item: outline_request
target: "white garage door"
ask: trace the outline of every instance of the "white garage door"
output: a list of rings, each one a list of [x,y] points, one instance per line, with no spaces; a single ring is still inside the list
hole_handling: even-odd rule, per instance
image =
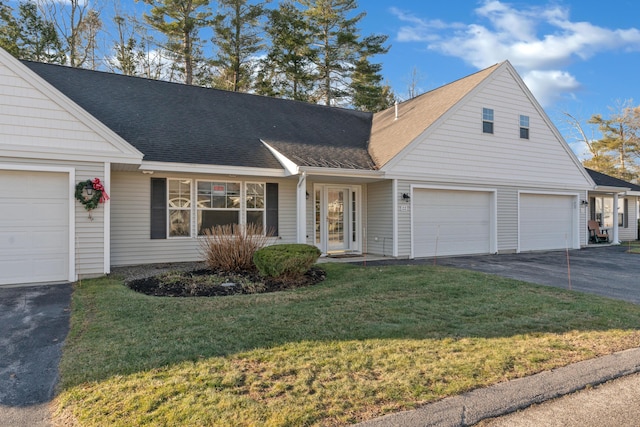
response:
[[[10,284],[61,281],[68,280],[69,272],[69,195],[68,173],[59,173],[0,170],[0,284]]]
[[[491,208],[492,192],[415,189],[413,196],[413,256],[418,257],[425,257],[449,255],[491,253],[492,219]]]
[[[520,251],[545,250],[562,249],[574,247],[575,228],[574,209],[575,196],[559,195],[520,194],[520,201],[519,223],[520,237]]]

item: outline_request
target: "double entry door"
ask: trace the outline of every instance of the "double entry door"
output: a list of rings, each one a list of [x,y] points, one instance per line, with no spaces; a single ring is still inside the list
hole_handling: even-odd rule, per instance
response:
[[[315,223],[315,244],[325,253],[361,252],[360,225],[360,187],[356,186],[324,185],[316,185],[314,193]]]

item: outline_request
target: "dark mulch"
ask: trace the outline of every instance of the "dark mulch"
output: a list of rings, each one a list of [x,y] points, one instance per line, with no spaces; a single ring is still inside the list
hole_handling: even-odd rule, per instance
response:
[[[127,281],[126,285],[133,290],[147,295],[177,297],[214,296],[222,296],[242,294],[274,292],[314,285],[326,279],[326,271],[314,265],[302,278],[295,280],[284,280],[262,277],[254,272],[246,272],[227,274],[204,269],[191,271],[180,272],[174,271],[149,277]]]

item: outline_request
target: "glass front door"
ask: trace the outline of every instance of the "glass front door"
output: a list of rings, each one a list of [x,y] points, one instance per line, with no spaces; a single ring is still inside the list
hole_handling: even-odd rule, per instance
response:
[[[348,249],[347,230],[349,222],[347,219],[348,213],[345,209],[348,205],[348,190],[342,189],[328,188],[326,193],[327,195],[327,230],[328,234],[327,241],[327,251],[343,251]]]
[[[315,244],[325,253],[360,251],[360,246],[358,226],[360,220],[359,203],[360,186],[338,186],[316,185],[314,193],[315,223]]]

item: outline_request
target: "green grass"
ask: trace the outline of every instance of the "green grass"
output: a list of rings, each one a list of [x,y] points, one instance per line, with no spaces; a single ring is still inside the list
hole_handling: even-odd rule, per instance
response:
[[[433,266],[361,267],[339,264],[324,264],[329,277],[322,285],[279,293],[209,298],[160,298],[137,294],[112,277],[81,282],[74,291],[71,330],[63,353],[57,417],[85,426],[188,426],[221,425],[256,426],[344,425],[412,407],[480,387],[640,345],[640,306],[550,287],[537,286],[485,274]]]
[[[623,242],[622,245],[628,247],[628,251],[627,252],[631,253],[640,254],[640,241],[629,241],[627,242]]]

